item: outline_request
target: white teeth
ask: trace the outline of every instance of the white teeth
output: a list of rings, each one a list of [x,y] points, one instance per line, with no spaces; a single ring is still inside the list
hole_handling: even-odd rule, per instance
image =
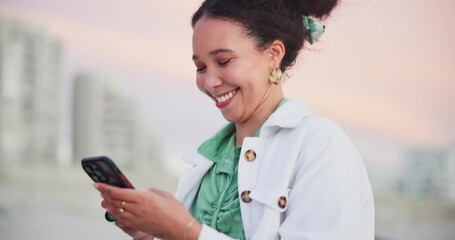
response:
[[[217,102],[224,102],[228,100],[234,96],[236,92],[237,91],[232,91],[223,96],[217,97],[216,98]]]

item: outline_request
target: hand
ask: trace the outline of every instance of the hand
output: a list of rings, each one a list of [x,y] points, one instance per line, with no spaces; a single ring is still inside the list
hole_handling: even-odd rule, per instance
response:
[[[116,220],[115,225],[118,227],[123,231],[133,238],[133,240],[153,240],[154,238],[149,234],[145,233],[133,228],[122,225],[117,221]]]
[[[133,240],[145,240],[154,239],[149,234],[145,233],[133,228],[123,225],[117,221],[114,224],[127,234],[133,238]],[[108,205],[107,203],[104,199],[101,204],[103,208],[107,209]]]
[[[103,199],[102,206],[107,210],[109,214],[117,219],[116,225],[121,228],[124,232],[133,237],[137,234],[146,233],[164,239],[184,239],[185,232],[187,231],[188,239],[197,239],[202,226],[197,222],[187,230],[187,225],[193,218],[183,205],[169,193],[156,189],[151,189],[148,191],[139,191],[132,189],[120,188],[96,182],[95,186],[101,193]],[[122,205],[122,201],[124,201],[123,212],[119,209]]]

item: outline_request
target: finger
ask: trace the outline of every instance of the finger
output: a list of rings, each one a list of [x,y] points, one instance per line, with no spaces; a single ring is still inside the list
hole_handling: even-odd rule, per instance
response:
[[[103,200],[101,203],[101,205],[103,208],[107,208],[108,206],[108,204],[106,200]]]
[[[119,187],[107,184],[98,182],[99,183],[94,183],[94,186],[102,195],[111,196],[113,190],[118,189],[125,189]]]
[[[110,198],[122,201],[135,202],[137,201],[135,201],[139,196],[139,192],[133,189],[123,188],[121,188],[101,183],[95,183],[95,185],[94,185],[97,190],[101,192],[101,196],[105,199],[109,199]]]
[[[115,225],[118,227],[123,231],[132,237],[134,237],[137,233],[139,231],[134,228],[128,226],[123,223],[119,222],[121,221],[117,221],[116,220]]]
[[[151,188],[147,190],[150,192],[156,194],[163,197],[165,193],[165,192],[156,188]]]
[[[122,211],[117,207],[112,207],[109,205],[106,209],[107,213],[118,220],[116,221],[121,223],[124,221],[128,222],[133,218],[133,214],[130,212],[124,210]]]
[[[110,185],[102,183],[94,183],[93,185],[101,194],[106,193],[106,190]]]
[[[124,212],[125,210],[126,203],[125,201],[121,201],[109,199],[105,199],[107,200],[104,200],[106,206],[105,208],[106,210],[115,211]]]
[[[116,220],[115,225],[123,230],[131,231],[132,230],[136,230],[130,226],[124,221],[117,221]]]
[[[125,223],[120,221],[116,221],[115,224],[116,226],[122,229],[127,228],[129,228]]]
[[[136,234],[137,232],[138,231],[133,228],[121,228],[125,233],[132,237],[134,237]]]
[[[124,211],[122,212],[126,211],[126,207],[127,203],[126,201],[110,200],[111,201],[107,202],[107,207],[114,209],[118,209],[120,212]],[[124,209],[122,210],[119,209]]]

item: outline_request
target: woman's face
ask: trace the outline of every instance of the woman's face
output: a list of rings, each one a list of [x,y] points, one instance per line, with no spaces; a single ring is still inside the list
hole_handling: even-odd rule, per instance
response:
[[[268,80],[269,71],[274,67],[270,60],[270,55],[264,50],[257,49],[254,39],[246,35],[243,28],[240,24],[220,19],[214,19],[203,17],[195,24],[193,32],[193,60],[197,69],[196,78],[198,88],[209,96],[214,101],[216,106],[220,109],[225,119],[231,122],[238,123],[242,123],[253,117],[257,111],[266,106],[271,101],[267,101],[275,91],[270,91],[273,87],[277,88],[277,86],[271,84]]]

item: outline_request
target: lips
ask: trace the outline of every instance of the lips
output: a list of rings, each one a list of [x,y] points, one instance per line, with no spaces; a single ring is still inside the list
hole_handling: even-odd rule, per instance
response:
[[[234,89],[236,90],[232,90],[228,92],[227,92],[215,97],[214,98],[216,102],[216,106],[219,108],[223,108],[229,105],[230,102],[232,101],[238,90],[239,89]]]

